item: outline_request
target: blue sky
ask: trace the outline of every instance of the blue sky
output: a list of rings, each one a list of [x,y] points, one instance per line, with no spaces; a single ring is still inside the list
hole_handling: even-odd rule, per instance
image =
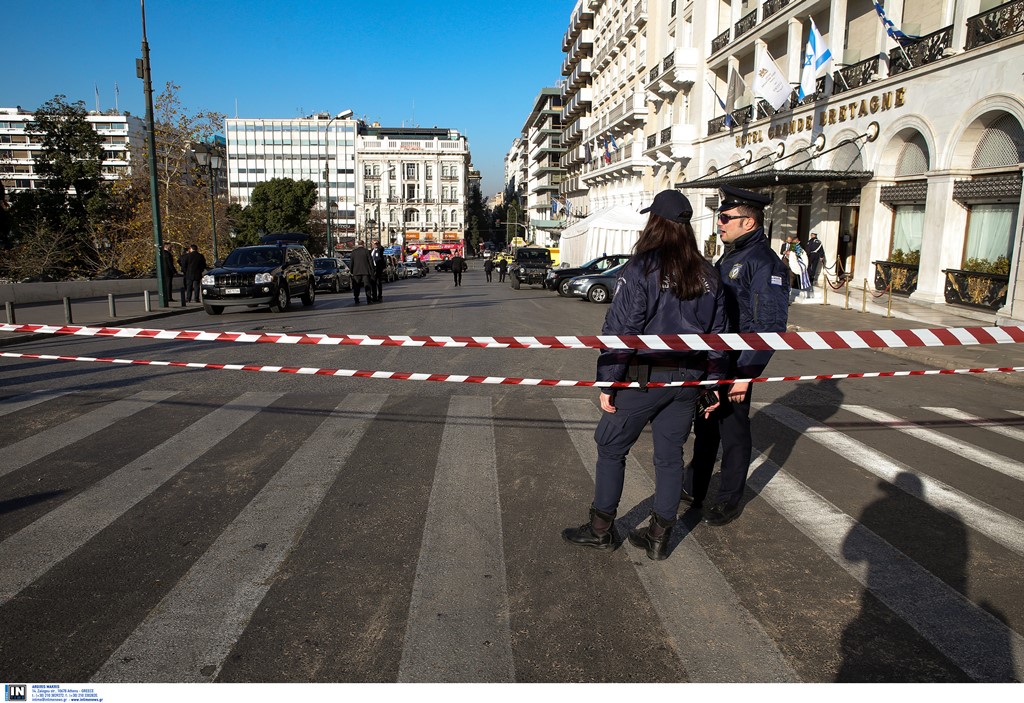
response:
[[[575,0],[519,0],[515,2],[448,0],[354,2],[337,0],[221,0],[146,0],[147,25],[156,93],[170,80],[181,86],[181,103],[190,111],[211,110],[234,116],[236,100],[238,117],[294,117],[320,111],[336,113],[345,109],[387,126],[418,124],[458,129],[469,138],[475,166],[482,171],[485,197],[503,188],[503,157],[525,121],[537,92],[560,78],[561,42]],[[85,103],[88,109],[95,109],[95,86],[99,87],[101,109],[113,108],[116,81],[120,109],[144,116],[143,84],[135,75],[135,59],[141,55],[141,17],[139,0],[39,0],[12,5],[6,13],[5,49],[11,60],[0,82],[0,105],[33,110],[57,93]]]

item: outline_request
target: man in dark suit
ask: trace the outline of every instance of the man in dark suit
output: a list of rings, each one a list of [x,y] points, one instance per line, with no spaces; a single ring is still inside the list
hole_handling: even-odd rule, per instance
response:
[[[200,302],[200,283],[207,266],[205,258],[198,250],[197,245],[191,244],[189,250],[181,258],[179,262],[184,280],[185,302]]]
[[[451,266],[451,270],[453,274],[455,286],[461,286],[462,276],[463,272],[466,268],[465,258],[459,253],[455,253],[457,254],[450,259]]]
[[[375,269],[369,253],[363,240],[357,240],[356,248],[352,250],[351,256],[352,289],[354,294],[355,304],[359,304],[360,291],[365,288],[365,297],[367,303],[373,302],[373,289],[375,277]]]
[[[383,283],[386,275],[387,263],[387,259],[383,248],[379,241],[375,240],[370,251],[371,260],[373,264],[375,277],[370,289],[372,293],[369,302],[382,302]]]
[[[175,268],[173,256],[171,252],[171,245],[165,242],[161,251],[162,271],[162,282],[163,290],[167,302],[174,302],[173,293],[173,279],[177,272]]]

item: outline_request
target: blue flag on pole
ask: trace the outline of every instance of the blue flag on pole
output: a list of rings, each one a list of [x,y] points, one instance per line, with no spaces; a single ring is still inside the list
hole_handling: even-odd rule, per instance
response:
[[[832,61],[832,55],[823,38],[812,19],[810,19],[810,30],[805,50],[805,55],[800,84],[798,91],[798,99],[803,100],[808,96],[815,93],[817,75],[823,69],[827,69],[827,65]]]
[[[874,8],[888,35],[901,46],[906,46],[912,44],[917,41],[920,37],[906,34],[897,27],[886,15],[885,11],[880,2],[874,1]]]
[[[737,124],[730,114],[725,103],[711,84],[707,83],[712,90],[720,106],[725,114],[725,118],[724,123],[726,127],[735,127]]]

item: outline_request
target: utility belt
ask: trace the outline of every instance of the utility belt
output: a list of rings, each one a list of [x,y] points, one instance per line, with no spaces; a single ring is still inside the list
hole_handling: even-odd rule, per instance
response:
[[[675,363],[670,364],[662,360],[646,361],[635,357],[629,361],[626,371],[626,382],[638,382],[640,391],[645,391],[653,374],[658,373],[670,373],[687,370],[706,371],[707,367],[706,357],[702,354],[700,358],[682,359]]]

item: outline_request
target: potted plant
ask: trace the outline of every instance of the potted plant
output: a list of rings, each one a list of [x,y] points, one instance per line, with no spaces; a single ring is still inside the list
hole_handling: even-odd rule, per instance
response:
[[[905,252],[901,249],[894,249],[888,260],[873,262],[875,266],[875,289],[881,291],[891,288],[893,293],[909,295],[915,291],[917,286],[920,257],[920,250]]]
[[[997,310],[1005,304],[1009,281],[1009,259],[1001,255],[994,262],[987,259],[970,258],[964,263],[962,269],[947,269],[943,271],[946,276],[944,291],[945,299],[947,303]]]

